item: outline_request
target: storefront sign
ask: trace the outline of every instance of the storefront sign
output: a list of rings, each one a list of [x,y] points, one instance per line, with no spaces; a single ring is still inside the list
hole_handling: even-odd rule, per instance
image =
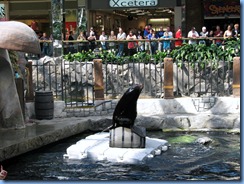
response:
[[[214,0],[216,1],[205,0],[204,5],[205,18],[206,17],[210,17],[227,16],[240,16],[240,1],[234,1],[220,0],[222,1]]]
[[[157,6],[158,4],[158,0],[110,0],[109,3],[110,7],[138,7],[153,6]]]

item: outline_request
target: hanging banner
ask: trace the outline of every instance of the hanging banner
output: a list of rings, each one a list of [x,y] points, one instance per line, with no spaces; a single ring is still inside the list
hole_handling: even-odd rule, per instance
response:
[[[210,17],[240,17],[240,1],[232,0],[233,1],[225,0],[205,0],[204,3],[204,12],[205,18]]]

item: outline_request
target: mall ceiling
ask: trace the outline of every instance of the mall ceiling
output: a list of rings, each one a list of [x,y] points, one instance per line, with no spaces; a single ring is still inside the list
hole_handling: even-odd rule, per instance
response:
[[[144,17],[151,18],[168,18],[174,15],[174,10],[170,8],[166,8],[148,9],[128,8],[129,9],[119,10],[114,10],[113,13],[121,16],[128,17],[128,16],[136,18]]]
[[[15,20],[19,19],[46,19],[51,17],[50,15],[50,11],[51,7],[50,0],[34,0],[36,1],[30,0],[9,0],[10,10],[10,18]],[[126,8],[128,9],[118,10],[119,9],[113,10],[96,10],[101,12],[104,11],[108,13],[112,13],[119,16],[127,18],[168,18],[174,15],[174,9],[172,8],[166,8],[148,9],[130,8]],[[74,0],[65,0],[65,5],[68,6],[67,9],[75,9],[77,6],[77,2]]]

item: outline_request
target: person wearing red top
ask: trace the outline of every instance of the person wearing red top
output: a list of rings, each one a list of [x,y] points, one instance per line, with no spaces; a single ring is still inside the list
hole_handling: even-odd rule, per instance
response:
[[[184,40],[180,40],[180,38],[182,38],[182,33],[181,28],[180,26],[175,34],[175,38],[179,39],[179,40],[175,40],[175,47],[180,47],[182,45],[183,41]]]
[[[223,31],[220,30],[220,26],[217,25],[216,27],[216,31],[214,33],[214,37],[223,37]],[[217,46],[223,45],[222,44],[223,40],[219,39],[216,39],[215,42]]]

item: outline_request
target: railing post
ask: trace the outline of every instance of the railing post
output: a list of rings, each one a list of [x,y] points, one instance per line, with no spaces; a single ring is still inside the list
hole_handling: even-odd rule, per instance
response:
[[[174,98],[173,89],[173,59],[171,58],[166,57],[165,59],[164,57],[164,87],[163,85],[164,91],[164,98],[167,99],[172,99]]]
[[[240,57],[234,57],[233,62],[233,86],[232,84],[233,92],[233,96],[236,97],[240,97]]]
[[[104,87],[103,78],[102,63],[102,59],[95,59],[93,60],[94,64],[94,81],[95,79],[94,88],[95,96],[95,100],[104,100]]]
[[[26,65],[27,71],[27,87],[26,100],[27,102],[31,102],[34,101],[34,96],[33,85],[32,70],[32,62],[28,62]]]

